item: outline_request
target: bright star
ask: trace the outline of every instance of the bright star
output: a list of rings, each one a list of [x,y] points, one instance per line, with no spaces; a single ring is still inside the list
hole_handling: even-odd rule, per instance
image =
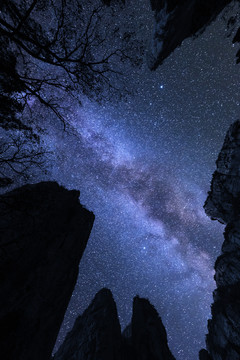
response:
[[[162,85],[160,85],[160,87],[162,90],[164,86]]]

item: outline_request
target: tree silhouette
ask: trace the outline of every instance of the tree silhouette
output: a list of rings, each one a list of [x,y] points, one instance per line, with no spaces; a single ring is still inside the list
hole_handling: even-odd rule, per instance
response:
[[[32,127],[24,123],[21,115],[24,105],[17,99],[17,94],[25,90],[25,84],[21,80],[16,71],[16,59],[13,53],[8,49],[9,43],[5,38],[3,45],[0,49],[0,83],[1,87],[0,100],[0,188],[13,183],[17,178],[20,179],[22,178],[27,179],[30,175],[31,167],[39,168],[43,167],[44,161],[44,151],[40,144],[40,140],[37,134],[34,133]]]
[[[31,165],[38,166],[37,160],[40,159],[39,165],[42,165],[42,150],[28,152],[31,141],[37,149],[39,138],[37,131],[40,126],[38,118],[32,113],[31,106],[32,102],[36,101],[39,109],[43,108],[44,118],[54,115],[60,120],[64,128],[68,125],[68,118],[64,106],[67,102],[65,97],[71,97],[80,102],[83,96],[99,101],[110,98],[114,95],[121,97],[129,93],[127,87],[122,83],[123,75],[118,65],[127,61],[134,65],[140,65],[143,49],[142,45],[135,40],[133,32],[127,30],[122,32],[113,20],[116,13],[115,8],[105,6],[102,1],[58,0],[3,0],[0,5],[0,36],[1,48],[0,53],[1,77],[0,81],[1,85],[0,127],[5,131],[15,131],[16,138],[8,135],[1,135],[0,144],[1,168],[4,164],[4,171],[0,172],[2,178],[7,178],[6,169],[24,176]],[[7,146],[6,139],[11,142],[11,146]],[[21,161],[17,160],[16,154],[21,157]],[[24,158],[27,165],[24,167]],[[19,130],[23,135],[19,136]]]
[[[127,90],[119,87],[121,73],[116,65],[117,63],[127,61],[137,64],[139,59],[136,49],[136,44],[130,40],[132,33],[121,35],[119,29],[112,20],[113,10],[102,5],[97,1],[89,1],[85,2],[78,0],[68,0],[34,1],[24,0],[20,1],[4,0],[1,6],[0,25],[0,37],[9,41],[14,52],[18,57],[19,64],[18,69],[18,74],[25,87],[25,98],[34,97],[38,99],[40,103],[51,109],[64,124],[66,120],[61,110],[60,102],[56,100],[61,91],[72,95],[80,101],[82,94],[100,101],[109,95],[126,92]]]

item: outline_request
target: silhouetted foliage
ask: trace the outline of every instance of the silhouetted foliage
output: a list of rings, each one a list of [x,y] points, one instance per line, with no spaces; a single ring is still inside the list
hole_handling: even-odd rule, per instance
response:
[[[23,110],[23,105],[15,98],[14,94],[24,91],[25,87],[19,76],[16,71],[16,59],[13,53],[8,49],[9,45],[9,41],[6,39],[1,39],[0,56],[0,118],[0,122],[1,126],[5,129],[10,129],[27,130],[27,128],[21,121],[16,114]]]
[[[1,174],[8,177],[5,172],[7,168],[20,175],[24,175],[31,165],[38,166],[37,159],[42,152],[33,153],[34,146],[30,152],[24,150],[31,143],[36,145],[39,140],[37,129],[41,128],[39,119],[36,115],[36,109],[40,109],[41,116],[46,118],[53,115],[60,119],[64,127],[68,125],[67,114],[64,107],[67,103],[66,97],[70,96],[81,103],[83,95],[98,101],[111,98],[113,94],[122,97],[130,92],[122,82],[123,76],[118,65],[127,61],[138,66],[141,62],[143,47],[134,38],[134,33],[130,31],[121,32],[119,27],[113,19],[117,12],[115,7],[106,7],[102,1],[58,0],[3,0],[0,5],[0,41],[1,45],[0,56],[0,101],[0,127],[5,130],[16,130],[16,136],[15,141],[11,131],[11,147],[7,146],[4,136],[9,140],[9,136],[1,135],[1,155],[3,160],[0,165],[6,165]],[[18,164],[15,168],[13,163],[17,161],[16,154],[21,157],[21,171]],[[6,159],[14,153],[15,155],[7,163]],[[19,136],[19,130],[25,135]],[[26,162],[26,168],[24,164],[24,155]],[[31,110],[34,103],[34,111]],[[42,166],[42,160],[38,163]]]
[[[25,90],[24,82],[20,78],[16,70],[16,59],[14,55],[9,49],[9,42],[4,38],[0,52],[0,137],[0,188],[10,185],[17,179],[28,179],[30,175],[32,168],[43,168],[44,160],[44,150],[40,145],[39,137],[33,131],[32,127],[24,123],[21,115],[24,105],[20,100],[18,94]]]
[[[4,137],[0,139],[0,187],[4,187],[8,185],[13,183],[16,179],[21,180],[19,179],[29,180],[29,179],[37,169],[43,169],[45,162],[45,157],[46,153],[42,147],[35,141],[30,141],[28,137],[21,133],[17,135],[16,132],[9,132],[4,134]]]
[[[56,100],[61,91],[67,92],[81,101],[81,96],[85,95],[90,98],[100,101],[110,95],[127,93],[127,89],[118,85],[122,75],[115,63],[128,61],[139,64],[138,52],[141,53],[142,49],[137,42],[130,42],[130,37],[122,36],[118,27],[112,20],[114,9],[103,7],[102,2],[94,1],[67,0],[35,1],[24,0],[20,1],[3,1],[0,19],[0,35],[6,42],[6,38],[10,42],[14,52],[18,54],[18,74],[25,87],[25,97],[36,97],[40,103],[52,110],[65,125],[64,115],[61,109],[60,102]]]

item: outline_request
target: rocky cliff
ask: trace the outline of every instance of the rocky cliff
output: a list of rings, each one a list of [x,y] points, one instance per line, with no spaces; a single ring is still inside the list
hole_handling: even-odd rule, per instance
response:
[[[125,330],[121,336],[120,326],[117,314],[116,306],[111,293],[109,289],[102,289],[95,297],[90,305],[81,316],[78,317],[71,332],[68,333],[64,342],[55,355],[53,360],[175,360],[168,347],[166,331],[157,312],[147,299],[135,297],[133,303],[133,307],[132,322]]]
[[[150,0],[152,8],[155,12],[155,27],[148,64],[151,69],[155,69],[179,46],[180,46],[184,39],[192,36],[204,31],[205,29],[232,0],[180,0]]]
[[[0,196],[0,283],[0,359],[5,360],[49,360],[61,324],[78,276],[78,266],[89,236],[95,216],[79,204],[79,191],[69,191],[53,182],[45,182],[33,185],[27,185]]]
[[[213,360],[240,360],[240,121],[236,121],[230,128],[227,134],[216,164],[218,169],[214,173],[211,185],[211,190],[204,206],[207,214],[212,219],[217,220],[227,225],[224,234],[224,242],[222,246],[222,253],[218,258],[215,264],[215,277],[217,288],[214,292],[213,296],[214,302],[212,306],[212,318],[208,324],[208,334],[206,340],[208,352]]]

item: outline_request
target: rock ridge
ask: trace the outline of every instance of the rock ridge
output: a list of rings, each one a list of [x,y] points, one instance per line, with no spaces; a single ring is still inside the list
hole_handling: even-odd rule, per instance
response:
[[[166,330],[156,310],[146,298],[135,297],[133,301],[133,307],[132,320],[121,335],[121,331],[115,303],[110,290],[106,289],[102,289],[97,294],[88,308],[76,320],[72,330],[67,335],[64,342],[54,356],[54,360],[175,360],[168,347]]]

